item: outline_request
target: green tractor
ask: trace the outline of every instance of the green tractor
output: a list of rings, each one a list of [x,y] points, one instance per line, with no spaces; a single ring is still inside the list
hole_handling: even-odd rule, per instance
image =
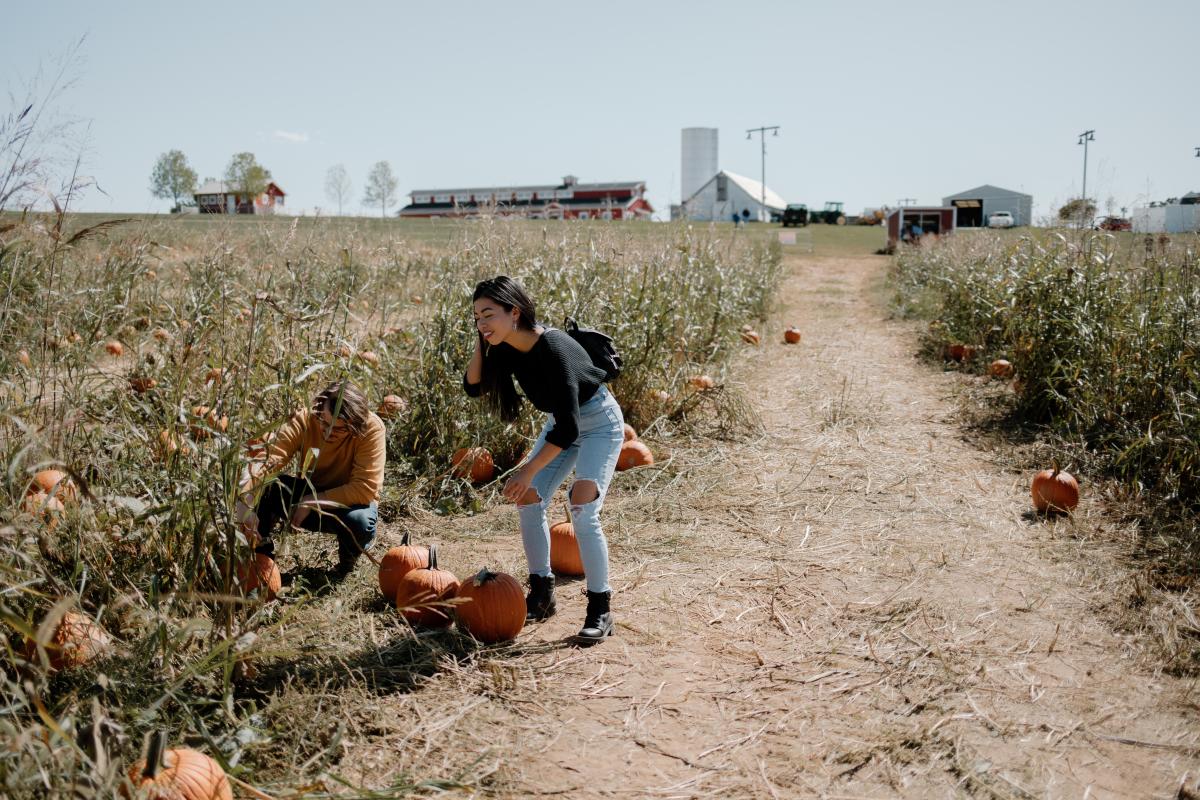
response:
[[[810,221],[827,224],[842,225],[846,225],[846,217],[843,212],[843,202],[837,202],[827,201],[821,211],[811,211],[809,215]]]

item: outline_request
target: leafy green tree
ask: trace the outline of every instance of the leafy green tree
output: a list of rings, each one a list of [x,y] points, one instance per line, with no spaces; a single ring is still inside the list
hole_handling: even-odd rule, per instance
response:
[[[366,189],[363,202],[369,206],[379,205],[381,209],[381,217],[386,215],[387,208],[395,203],[398,182],[388,161],[380,161],[373,166],[368,175]]]
[[[174,205],[171,211],[177,211],[180,206],[180,198],[189,196],[195,190],[197,182],[197,173],[191,169],[183,152],[178,150],[172,150],[160,155],[153,168],[151,178],[151,188],[153,196],[163,199],[172,199]]]
[[[265,191],[271,179],[271,173],[256,161],[254,154],[247,152],[234,154],[225,171],[225,181],[228,185],[229,190],[244,197],[247,203]]]
[[[1090,200],[1085,198],[1076,198],[1069,201],[1058,210],[1058,220],[1065,222],[1083,224],[1094,216],[1096,212],[1096,204]]]

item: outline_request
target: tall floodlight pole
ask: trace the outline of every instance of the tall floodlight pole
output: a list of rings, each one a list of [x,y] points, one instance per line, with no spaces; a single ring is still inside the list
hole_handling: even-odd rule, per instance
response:
[[[760,201],[762,206],[762,210],[766,210],[765,197],[765,132],[772,131],[774,136],[778,136],[779,126],[765,126],[747,130],[747,140],[751,140],[753,133],[759,133],[762,147],[761,152],[761,194]],[[769,214],[766,221],[770,221]]]

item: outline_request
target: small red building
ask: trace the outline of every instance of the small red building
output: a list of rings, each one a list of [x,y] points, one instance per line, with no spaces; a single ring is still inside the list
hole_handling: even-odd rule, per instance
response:
[[[451,189],[417,190],[409,193],[410,204],[400,210],[399,216],[420,218],[441,217],[469,217],[487,213],[536,219],[648,219],[654,210],[644,196],[646,184],[641,181],[581,184],[574,176],[566,176],[561,184],[502,187],[486,187]]]
[[[929,207],[907,206],[894,209],[887,215],[887,247],[890,252],[901,242],[906,242],[929,235],[943,235],[954,231],[956,208],[952,207]]]
[[[254,197],[238,193],[233,193],[230,186],[224,182],[211,180],[204,183],[193,195],[199,213],[218,214],[271,214],[284,205],[285,192],[273,182],[269,182],[264,192]]]

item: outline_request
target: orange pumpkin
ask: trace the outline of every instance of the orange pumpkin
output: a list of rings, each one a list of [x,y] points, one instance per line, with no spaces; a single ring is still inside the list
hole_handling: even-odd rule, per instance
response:
[[[123,356],[124,348],[122,343],[116,340],[111,340],[105,343],[105,350],[111,355],[116,357]]]
[[[22,509],[26,512],[43,520],[51,532],[57,526],[60,516],[65,510],[65,506],[58,498],[40,491],[27,494],[22,501]]]
[[[478,640],[485,643],[508,641],[516,637],[523,628],[527,610],[522,587],[513,576],[503,573],[491,572],[484,568],[471,579],[460,584],[455,595],[465,601],[455,608],[459,624]]]
[[[623,423],[623,436],[625,442],[637,440],[637,432],[632,426],[627,423]]]
[[[788,344],[799,344],[801,341],[801,331],[797,328],[793,326],[789,326],[784,333],[784,341]]]
[[[28,351],[24,349],[20,349],[17,353],[17,359],[22,366],[29,367],[31,364],[31,359]]]
[[[168,461],[179,453],[186,457],[194,452],[193,446],[170,429],[163,429],[159,435],[156,450],[161,460]]]
[[[747,343],[752,344],[757,346],[760,342],[761,336],[755,331],[751,329],[749,330],[743,330],[740,335],[743,340]]]
[[[51,670],[58,671],[85,665],[91,661],[106,654],[112,647],[112,639],[103,628],[84,615],[70,610],[64,615],[43,647],[46,653]],[[28,660],[36,662],[40,660],[36,641],[26,640],[25,653]]]
[[[134,787],[134,796],[151,800],[232,800],[233,796],[230,781],[219,764],[204,753],[188,748],[165,749],[165,733],[158,731],[150,737],[145,757],[131,766],[127,773],[130,784]]]
[[[451,460],[454,476],[460,478],[468,478],[474,483],[483,483],[491,480],[494,475],[494,464],[492,456],[486,448],[479,447],[461,448],[454,453]]]
[[[1013,366],[1008,360],[1002,359],[995,359],[989,366],[989,374],[994,377],[1001,378],[1007,378],[1013,376]]]
[[[152,334],[153,338],[160,342],[164,342],[168,341],[172,338],[170,332],[161,327],[158,327],[153,330]]]
[[[134,375],[129,378],[129,385],[132,391],[138,394],[143,394],[157,386],[157,382],[154,378]]]
[[[978,348],[972,345],[963,345],[962,358],[963,362],[968,362],[974,359],[976,353]]]
[[[570,520],[565,520],[550,527],[550,557],[552,571],[556,574],[566,576],[581,576],[585,574],[577,539],[574,531],[573,524]]]
[[[396,605],[406,619],[414,626],[435,627],[447,627],[451,621],[448,608],[438,604],[455,596],[459,583],[451,572],[439,569],[437,563],[437,546],[431,546],[427,566],[410,570],[399,580],[396,597]]]
[[[201,440],[206,439],[214,432],[225,432],[228,426],[228,417],[223,415],[218,417],[215,409],[211,409],[207,406],[200,405],[192,408],[190,413],[199,421],[192,424],[189,429],[194,439]]]
[[[205,385],[219,384],[223,383],[225,375],[225,371],[217,367],[213,367],[206,372],[205,379]]]
[[[1078,504],[1080,495],[1079,486],[1075,478],[1067,472],[1059,470],[1056,463],[1052,469],[1046,469],[1038,472],[1033,479],[1031,487],[1032,500],[1037,511],[1044,513],[1049,511],[1063,513],[1072,511]]]
[[[650,465],[654,464],[654,456],[650,449],[640,441],[626,441],[621,447],[617,464],[617,470],[622,471],[637,467]]]
[[[949,360],[958,361],[962,361],[964,358],[965,345],[959,343],[947,345],[946,352],[946,356]]]
[[[406,532],[403,536],[401,545],[388,550],[380,560],[378,578],[380,589],[384,596],[390,600],[395,599],[400,580],[411,570],[421,568],[429,562],[429,548],[422,546],[410,545],[410,535]]]
[[[25,493],[30,494],[39,492],[56,497],[65,501],[76,501],[78,497],[78,489],[74,482],[61,470],[53,469],[41,470],[34,474]]]
[[[268,601],[273,600],[281,589],[282,585],[282,576],[276,563],[271,557],[261,553],[255,553],[253,559],[240,565],[237,571],[238,583],[247,594],[256,590],[261,590],[260,594]]]
[[[351,358],[354,354],[353,350],[346,344],[340,344],[336,349],[336,354],[343,358]]]
[[[714,388],[715,384],[714,379],[707,375],[700,375],[698,376],[694,376],[688,379],[688,382],[691,387],[698,390],[705,390]]]
[[[380,362],[380,358],[376,352],[364,350],[357,353],[358,359],[372,366],[378,366]]]
[[[401,416],[407,411],[407,403],[401,396],[394,394],[389,394],[384,396],[377,411],[378,416],[384,419],[392,419],[396,417]]]

